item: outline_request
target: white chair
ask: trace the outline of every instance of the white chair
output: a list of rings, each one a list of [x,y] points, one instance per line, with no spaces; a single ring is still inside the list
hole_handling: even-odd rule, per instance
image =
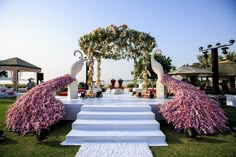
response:
[[[225,94],[226,98],[226,105],[236,107],[236,95],[233,95]]]
[[[0,98],[2,98],[6,96],[7,88],[5,87],[0,87]]]

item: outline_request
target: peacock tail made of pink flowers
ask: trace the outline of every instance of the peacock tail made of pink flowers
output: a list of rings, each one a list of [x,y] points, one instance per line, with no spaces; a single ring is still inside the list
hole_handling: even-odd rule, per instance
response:
[[[7,112],[6,121],[6,125],[9,130],[19,134],[24,134],[33,132],[37,131],[41,128],[47,128],[61,119],[64,113],[64,107],[63,103],[59,100],[55,98],[53,93],[59,89],[69,84],[75,80],[68,74],[63,76],[55,78],[39,85],[35,87],[30,90],[24,95],[19,98],[13,105],[11,105]]]
[[[218,102],[207,96],[204,92],[199,90],[194,86],[190,84],[175,79],[169,76],[164,74],[161,83],[162,83],[175,93],[174,99],[161,105],[160,111],[167,122],[174,125],[175,129],[179,131],[184,130],[192,126],[199,134],[211,134],[223,132],[227,129],[226,123],[227,119],[223,111],[219,106]]]

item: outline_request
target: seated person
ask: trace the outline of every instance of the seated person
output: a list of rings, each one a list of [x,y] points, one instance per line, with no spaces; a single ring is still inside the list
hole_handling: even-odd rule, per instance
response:
[[[27,88],[27,90],[29,90],[35,86],[35,83],[31,80],[33,79],[28,79],[29,81],[26,86]]]
[[[101,97],[103,96],[102,91],[100,91],[96,93],[96,97],[100,98]]]
[[[81,94],[80,98],[87,98],[86,93],[86,91],[83,91]]]

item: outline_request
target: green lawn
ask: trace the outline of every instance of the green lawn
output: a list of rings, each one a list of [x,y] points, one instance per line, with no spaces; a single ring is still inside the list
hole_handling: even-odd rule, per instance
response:
[[[0,99],[0,130],[4,129],[4,135],[6,138],[5,142],[0,143],[0,156],[3,157],[73,157],[79,149],[79,146],[61,146],[60,143],[61,142],[65,139],[66,134],[71,130],[71,127],[72,121],[63,121],[51,128],[50,134],[48,138],[44,143],[40,144],[36,144],[36,139],[34,135],[20,136],[7,131],[5,128],[5,124],[4,124],[6,112],[7,108],[16,100],[11,98],[11,99],[7,98],[9,99]]]
[[[5,141],[0,143],[0,156],[3,157],[43,157],[74,157],[79,148],[78,146],[60,146],[60,142],[63,141],[66,135],[71,129],[72,121],[62,121],[56,125],[51,128],[49,138],[41,144],[37,144],[36,141],[35,136],[31,135],[23,136],[19,136],[7,131],[4,127],[5,115],[7,108],[16,100],[13,98],[9,98],[5,99],[0,99],[0,129],[4,131]],[[168,147],[151,147],[154,157],[188,157],[192,156],[201,157],[236,157],[236,137],[230,134],[230,133],[222,135],[206,136],[200,136],[195,140],[188,138],[182,133],[176,133],[171,126],[167,125],[164,121],[161,121],[161,130],[163,131],[167,138]],[[224,110],[229,119],[230,125],[236,126],[236,108],[228,107],[223,107]]]

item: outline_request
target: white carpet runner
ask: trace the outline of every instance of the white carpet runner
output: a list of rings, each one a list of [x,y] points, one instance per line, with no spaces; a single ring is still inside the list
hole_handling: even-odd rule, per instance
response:
[[[149,148],[147,143],[127,143],[121,142],[123,143],[86,143],[82,144],[78,152],[75,157],[153,157],[153,156]]]

